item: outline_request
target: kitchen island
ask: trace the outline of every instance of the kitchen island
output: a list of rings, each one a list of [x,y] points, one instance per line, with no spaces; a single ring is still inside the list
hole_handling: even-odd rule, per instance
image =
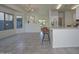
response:
[[[68,47],[79,47],[79,28],[52,28],[50,33],[52,34],[50,34],[52,45],[52,47],[55,48]]]

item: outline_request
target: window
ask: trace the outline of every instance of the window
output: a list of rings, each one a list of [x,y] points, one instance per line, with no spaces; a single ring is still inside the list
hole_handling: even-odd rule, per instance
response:
[[[5,29],[13,29],[14,28],[13,19],[13,15],[9,14],[6,13],[5,16]]]
[[[41,26],[42,26],[46,24],[46,20],[39,20],[40,27]]]
[[[17,16],[16,19],[17,17],[16,21],[17,19],[17,28],[22,28],[22,16]]]
[[[3,12],[0,11],[0,31],[2,31],[8,29],[13,29],[14,27],[14,19],[12,18],[14,18],[12,14],[10,14]]]
[[[0,31],[4,30],[4,13],[2,12],[0,12]]]

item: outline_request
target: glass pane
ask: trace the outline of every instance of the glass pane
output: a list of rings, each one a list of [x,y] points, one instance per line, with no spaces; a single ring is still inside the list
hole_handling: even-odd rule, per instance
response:
[[[4,13],[0,12],[0,31],[4,30]]]
[[[11,15],[9,15],[9,21],[12,21],[13,20],[13,16]]]
[[[22,28],[22,16],[17,16],[17,28]]]
[[[7,14],[5,14],[5,29],[13,29],[14,25],[13,22],[13,15]]]
[[[22,18],[22,16],[15,16],[18,18]]]
[[[9,15],[7,14],[5,14],[5,20],[8,21],[9,17]]]
[[[0,31],[4,30],[4,21],[0,20]]]
[[[0,12],[0,20],[4,20],[4,13],[2,12]]]
[[[6,21],[5,28],[8,29],[13,29],[13,21]]]

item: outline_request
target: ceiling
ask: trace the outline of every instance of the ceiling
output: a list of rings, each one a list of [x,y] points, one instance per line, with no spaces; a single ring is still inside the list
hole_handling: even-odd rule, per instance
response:
[[[58,4],[4,4],[4,6],[8,7],[14,10],[21,12],[28,13],[28,8],[32,8],[33,10],[33,12],[32,13],[39,16],[39,15],[43,16],[48,17],[49,12],[49,8],[51,10],[56,10],[56,6],[57,8]],[[76,4],[63,4],[59,10],[58,11],[72,10],[70,9]]]
[[[47,4],[30,4],[32,5],[28,4],[24,4],[20,5],[16,5],[24,9],[25,10],[29,7],[34,8],[36,10],[41,10],[46,9],[46,10],[50,8],[51,8],[55,9],[56,7],[56,5],[54,3],[53,5]]]
[[[27,8],[31,7],[32,8],[36,11],[42,11],[45,10],[43,11],[51,9],[53,10],[56,10],[56,8],[58,4],[17,4],[17,6],[21,8],[26,11],[27,11]],[[63,4],[61,8],[58,10],[62,11],[67,10],[71,10],[71,8],[76,4]]]
[[[39,12],[44,11],[44,12],[50,10],[48,9],[55,10],[56,10],[56,8],[58,4],[6,4],[4,5],[13,9],[18,10],[24,12],[22,11],[27,12],[29,12],[27,10],[28,8],[32,8],[35,12]],[[71,8],[76,4],[63,4],[59,10],[59,11],[70,10],[71,10]]]
[[[28,13],[28,8],[32,8],[33,9],[33,12],[31,12],[31,16],[32,14],[38,16],[39,18],[41,17],[42,18],[46,17],[47,18],[49,17],[49,10],[56,10],[57,5],[58,6],[58,4],[5,4],[3,6],[10,8],[16,11],[18,11],[18,12],[23,12],[23,13],[26,13],[27,15],[30,14],[30,13]],[[60,11],[71,10],[72,7],[76,4],[63,4],[61,7],[58,11],[62,12]],[[39,16],[40,16],[40,17]]]

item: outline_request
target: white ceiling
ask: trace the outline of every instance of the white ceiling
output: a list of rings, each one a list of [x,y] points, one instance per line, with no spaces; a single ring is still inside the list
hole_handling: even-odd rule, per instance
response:
[[[34,9],[36,11],[48,11],[49,9],[56,10],[56,8],[58,4],[8,4],[4,5],[7,6],[13,9],[18,10],[23,12],[23,11],[27,12],[27,9],[30,7]],[[62,11],[67,10],[71,10],[71,8],[76,4],[63,4],[61,8],[58,10]],[[29,5],[30,5],[30,6],[29,7]]]
[[[56,4],[50,5],[52,4],[30,4],[32,5],[28,4],[21,4],[23,5],[19,4],[21,5],[16,5],[24,9],[29,7],[39,10],[43,9],[41,10],[46,9],[52,8],[55,9],[57,5]]]
[[[58,4],[18,4],[19,5],[15,5],[21,8],[26,11],[26,10],[29,6],[30,5],[31,8],[35,9],[35,11],[39,11],[43,10],[41,11],[45,10],[43,11],[51,9],[54,10],[56,10],[56,8]],[[76,4],[63,4],[61,8],[58,10],[71,10],[71,8]]]
[[[31,14],[29,13],[27,11],[27,10],[30,6],[32,8],[35,10],[31,13],[32,16],[32,14],[38,17],[39,18],[43,18],[41,19],[47,18],[48,20],[49,14],[49,9],[52,10],[56,10],[56,6],[57,8],[58,4],[30,4],[31,5],[29,6],[29,4],[5,4],[3,6],[10,8],[16,11],[22,12],[28,14]],[[71,8],[75,5],[73,4],[63,4],[59,10],[60,11],[71,10]]]
[[[27,9],[30,7],[34,9],[35,10],[31,13],[35,12],[33,13],[37,15],[46,16],[47,18],[49,10],[49,9],[54,10],[56,10],[56,8],[58,4],[5,4],[4,6],[8,7],[15,10],[22,12],[27,13]],[[63,4],[59,10],[60,11],[71,10],[71,8],[76,4]],[[29,5],[30,5],[30,6],[29,7]]]

